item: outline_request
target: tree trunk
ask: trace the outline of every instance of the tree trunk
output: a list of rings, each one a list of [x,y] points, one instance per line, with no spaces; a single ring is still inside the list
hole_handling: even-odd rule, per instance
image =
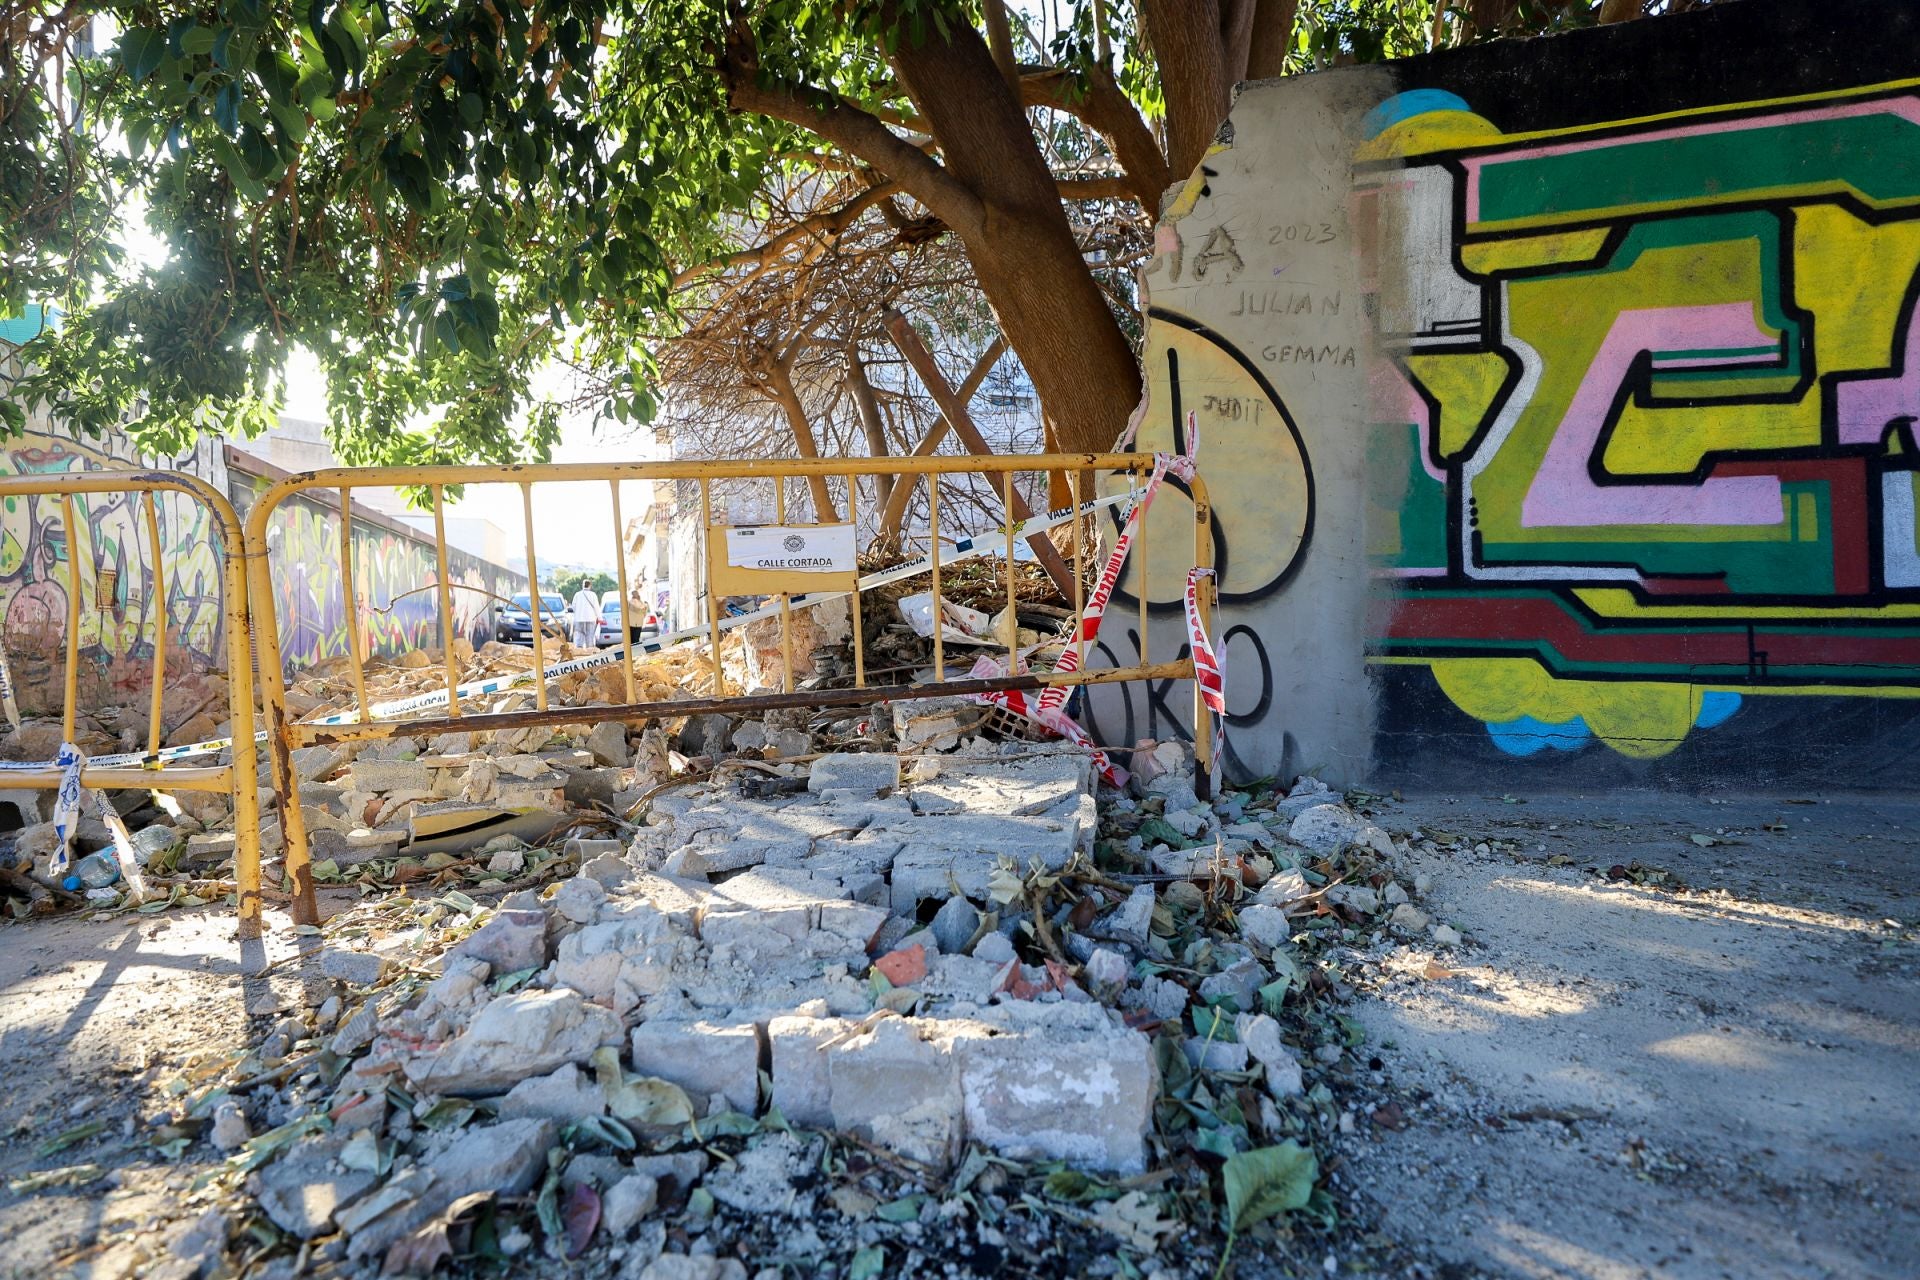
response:
[[[1284,74],[1286,57],[1293,46],[1298,0],[1259,0],[1249,37],[1246,78],[1254,80],[1276,77]],[[1440,0],[1439,8],[1443,10],[1446,0]]]
[[[1223,14],[1221,0],[1141,0],[1140,11],[1160,74],[1165,105],[1168,166],[1177,177],[1186,177],[1198,165],[1226,116],[1237,74],[1246,67],[1247,45],[1242,41],[1252,26],[1241,15],[1246,11],[1230,3]]]
[[[764,385],[786,417],[800,458],[811,460],[819,458],[817,443],[803,404],[792,381],[790,365],[785,361],[775,360],[768,367]],[[839,517],[825,476],[808,476],[808,482],[817,521],[821,523],[838,523]]]
[[[848,344],[846,354],[848,377],[854,401],[871,456],[884,457],[890,454],[884,423],[870,382],[866,374],[856,341]],[[877,502],[884,509],[890,501],[894,485],[893,476],[878,473],[874,476]]]
[[[1052,177],[1035,145],[1024,109],[1001,75],[980,35],[970,26],[956,23],[948,40],[931,34],[921,45],[903,39],[892,56],[898,74],[941,145],[947,172],[979,198],[980,218],[954,224],[1002,329],[1059,426],[1062,446],[1079,452],[1109,449],[1141,395],[1141,377],[1135,356],[1075,243]]]
[[[954,395],[961,406],[968,405],[988,373],[1006,351],[1005,336],[999,336],[976,362]],[[879,528],[881,534],[898,536],[907,506],[917,483],[917,477],[905,476],[888,501],[883,512]],[[935,452],[952,425],[943,412],[914,448],[911,457],[931,456]]]

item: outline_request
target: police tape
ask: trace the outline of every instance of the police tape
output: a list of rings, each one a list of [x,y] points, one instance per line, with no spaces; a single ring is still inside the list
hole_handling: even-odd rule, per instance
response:
[[[700,626],[641,641],[635,649],[631,641],[587,657],[568,660],[545,667],[546,679],[619,664],[630,647],[636,656],[651,655],[681,644],[709,639],[711,627]],[[231,736],[163,748],[155,752],[125,752],[92,757],[81,762],[90,767],[140,767],[157,771],[170,762],[224,751],[234,745]],[[1067,508],[1056,509],[1016,523],[1011,530],[1015,542],[1105,509],[1135,502],[1140,490],[1131,484],[1126,489]],[[956,541],[940,558],[943,566],[981,557],[1002,554],[1008,542],[1008,530],[1001,528]],[[445,689],[373,705],[368,712],[370,719],[386,720],[448,703]],[[931,572],[934,560],[930,555],[860,577],[858,590],[867,591]],[[531,684],[542,674],[532,670],[460,684],[456,691],[463,700]],[[726,632],[781,613],[777,603],[720,620],[720,628]],[[796,594],[787,599],[788,608],[810,607],[849,595],[845,591]],[[344,712],[302,722],[314,726],[356,724],[358,712]],[[0,771],[39,771],[50,767],[47,763],[0,761]],[[264,730],[255,735],[256,742],[264,742],[269,735]],[[77,783],[77,765],[71,769]]]

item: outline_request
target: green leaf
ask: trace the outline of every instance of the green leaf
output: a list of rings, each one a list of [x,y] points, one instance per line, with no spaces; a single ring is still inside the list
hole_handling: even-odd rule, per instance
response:
[[[167,53],[167,39],[163,31],[138,26],[123,33],[119,46],[121,61],[130,76],[137,82],[146,80],[159,66]]]
[[[205,55],[212,51],[217,41],[218,33],[213,29],[196,23],[188,26],[180,35],[180,46],[184,54],[191,56]]]
[[[917,1220],[928,1197],[923,1194],[912,1194],[879,1206],[875,1211],[875,1216],[885,1221],[896,1223],[904,1223]]]
[[[880,1245],[869,1245],[856,1252],[851,1261],[847,1275],[849,1280],[873,1280],[883,1274],[885,1263],[885,1251]]]
[[[1279,1145],[1241,1153],[1228,1158],[1222,1170],[1229,1229],[1234,1234],[1277,1215],[1306,1207],[1318,1176],[1317,1159],[1312,1151],[1291,1140]]]

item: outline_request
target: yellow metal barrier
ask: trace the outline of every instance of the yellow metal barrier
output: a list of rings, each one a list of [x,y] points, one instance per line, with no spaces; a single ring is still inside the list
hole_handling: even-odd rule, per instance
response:
[[[245,545],[274,787],[279,797],[295,920],[311,924],[317,916],[307,837],[292,770],[291,751],[309,745],[464,731],[473,732],[578,723],[586,708],[547,706],[549,660],[540,627],[533,629],[535,709],[472,715],[462,710],[442,508],[445,487],[508,482],[522,487],[529,589],[539,599],[531,488],[536,483],[606,482],[618,513],[621,481],[696,482],[708,546],[708,633],[715,697],[637,701],[625,543],[616,518],[615,535],[626,639],[621,645],[627,703],[591,708],[592,718],[633,722],[714,712],[735,713],[1144,680],[1194,679],[1192,656],[1155,663],[1147,654],[1146,592],[1140,592],[1140,656],[1134,666],[1087,670],[1085,641],[1075,638],[1077,665],[1070,671],[1020,671],[1015,637],[1009,637],[1008,675],[948,680],[941,625],[933,626],[934,681],[905,685],[876,685],[868,681],[863,652],[859,582],[853,572],[789,573],[727,564],[725,523],[715,522],[712,486],[717,481],[773,481],[777,524],[785,524],[787,480],[844,480],[850,504],[845,522],[811,527],[842,539],[858,528],[858,477],[927,477],[935,619],[941,618],[940,478],[977,475],[997,480],[1003,509],[1008,598],[1013,603],[1015,541],[1034,543],[1041,563],[1064,568],[1063,557],[1042,534],[1020,533],[1015,477],[1043,473],[1074,497],[1071,591],[1078,623],[1091,548],[1080,510],[1093,476],[1126,477],[1143,486],[1156,467],[1151,453],[1119,453],[769,461],[707,461],[330,469],[288,476],[260,494],[246,518]],[[267,546],[268,523],[284,501],[313,488],[339,491],[343,566],[351,545],[351,490],[425,485],[434,506],[445,692],[432,696],[434,716],[378,718],[368,700],[358,643],[349,647],[358,714],[299,724],[289,717]],[[779,597],[784,679],[778,692],[728,696],[721,658],[721,596],[742,593]],[[795,688],[789,598],[823,592],[850,593],[855,669],[852,685],[842,688]],[[1211,568],[1211,514],[1203,480],[1189,482],[1195,521],[1194,565]],[[1210,714],[1196,687],[1193,730],[1201,778],[1211,775]],[[1214,593],[1210,576],[1199,586],[1201,616],[1211,622]],[[344,600],[346,617],[358,617],[358,600]],[[1145,556],[1144,520],[1133,553]],[[353,596],[350,566],[343,574],[343,592]]]
[[[231,738],[229,764],[166,767],[174,749],[163,748],[162,703],[167,656],[167,610],[162,607],[156,628],[147,751],[104,759],[81,768],[80,784],[91,789],[135,789],[186,792],[226,792],[233,800],[236,838],[235,863],[240,935],[249,938],[259,935],[261,919],[260,819],[257,771],[255,700],[241,523],[226,496],[199,478],[174,472],[101,470],[61,475],[0,476],[0,500],[57,494],[68,553],[64,653],[63,739],[74,741],[78,708],[82,598],[81,564],[74,552],[80,517],[75,500],[89,494],[145,494],[144,523],[153,556],[153,581],[163,603],[167,598],[168,568],[160,535],[155,495],[166,491],[184,495],[203,507],[220,542],[222,619],[226,651]],[[8,768],[0,777],[8,786],[58,790],[64,772],[50,763],[35,769]],[[202,754],[218,754],[218,749],[203,744]]]

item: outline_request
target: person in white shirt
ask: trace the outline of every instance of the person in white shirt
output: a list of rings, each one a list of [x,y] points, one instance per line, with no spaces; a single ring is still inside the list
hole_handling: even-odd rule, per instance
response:
[[[590,648],[595,646],[600,623],[601,605],[598,596],[583,584],[572,599],[570,607],[572,619],[573,645],[578,648]]]

